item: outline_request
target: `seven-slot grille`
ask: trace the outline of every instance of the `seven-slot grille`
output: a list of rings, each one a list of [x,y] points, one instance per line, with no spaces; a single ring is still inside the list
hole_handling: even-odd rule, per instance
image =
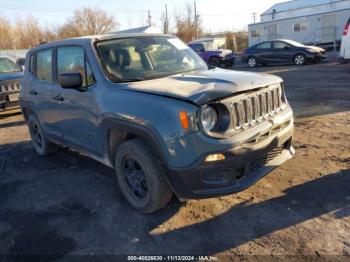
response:
[[[19,91],[20,91],[20,84],[18,80],[12,80],[10,81],[4,81],[0,82],[0,93],[14,92]]]
[[[233,124],[235,129],[248,128],[246,127],[252,126],[258,122],[261,122],[276,113],[280,111],[283,103],[282,98],[282,90],[280,85],[278,85],[261,90],[245,96],[236,100],[231,103],[231,112]]]

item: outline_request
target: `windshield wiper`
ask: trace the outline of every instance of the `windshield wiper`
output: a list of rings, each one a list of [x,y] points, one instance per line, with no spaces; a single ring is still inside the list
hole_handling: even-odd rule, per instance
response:
[[[120,83],[124,83],[133,82],[144,81],[145,79],[140,77],[138,78],[122,79],[117,79],[113,82]]]
[[[127,79],[124,79],[120,78],[114,74],[108,71],[107,72],[112,82],[117,83],[123,83],[132,82],[143,81],[146,79],[139,77]]]

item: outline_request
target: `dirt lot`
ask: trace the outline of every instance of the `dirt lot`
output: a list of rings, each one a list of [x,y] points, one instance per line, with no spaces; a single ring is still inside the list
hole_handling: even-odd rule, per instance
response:
[[[35,154],[30,144],[27,128],[20,115],[9,115],[0,119],[0,164],[3,168],[0,175],[0,254],[52,254],[57,260],[69,254],[199,254],[218,255],[228,261],[232,255],[317,255],[350,255],[350,65],[325,64],[300,67],[286,66],[258,68],[254,71],[274,73],[284,78],[289,99],[297,115],[295,137],[296,157],[263,179],[254,186],[242,193],[225,197],[181,204],[175,200],[164,210],[153,215],[145,216],[138,214],[125,203],[117,187],[113,171],[90,159],[63,148],[57,155],[43,158]]]

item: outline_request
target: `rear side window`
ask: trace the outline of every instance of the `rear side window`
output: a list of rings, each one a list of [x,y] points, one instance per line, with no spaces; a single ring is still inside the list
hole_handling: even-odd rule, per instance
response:
[[[87,87],[95,83],[91,68],[86,58],[85,51],[84,47],[72,46],[67,47],[61,47],[57,49],[57,55],[58,75],[65,73],[80,73],[82,77],[83,81],[83,87]]]
[[[271,43],[272,42],[268,42],[264,43],[257,45],[257,49],[271,49],[272,48]]]
[[[51,82],[52,82],[52,49],[48,49],[46,50],[38,51],[37,54],[37,71],[36,69],[37,74],[37,78],[42,81]]]

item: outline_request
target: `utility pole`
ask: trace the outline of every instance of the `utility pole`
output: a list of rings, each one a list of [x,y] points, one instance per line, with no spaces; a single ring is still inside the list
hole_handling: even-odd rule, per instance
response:
[[[152,26],[152,17],[149,9],[148,11],[148,17],[147,22],[149,26]]]
[[[165,20],[164,33],[167,34],[169,33],[169,23],[168,12],[167,3],[165,6]]]
[[[255,24],[256,23],[257,13],[258,12],[253,12],[252,15],[254,23]]]
[[[195,22],[196,38],[197,39],[199,38],[198,25],[198,19],[197,10],[196,1],[194,1],[194,10]]]

